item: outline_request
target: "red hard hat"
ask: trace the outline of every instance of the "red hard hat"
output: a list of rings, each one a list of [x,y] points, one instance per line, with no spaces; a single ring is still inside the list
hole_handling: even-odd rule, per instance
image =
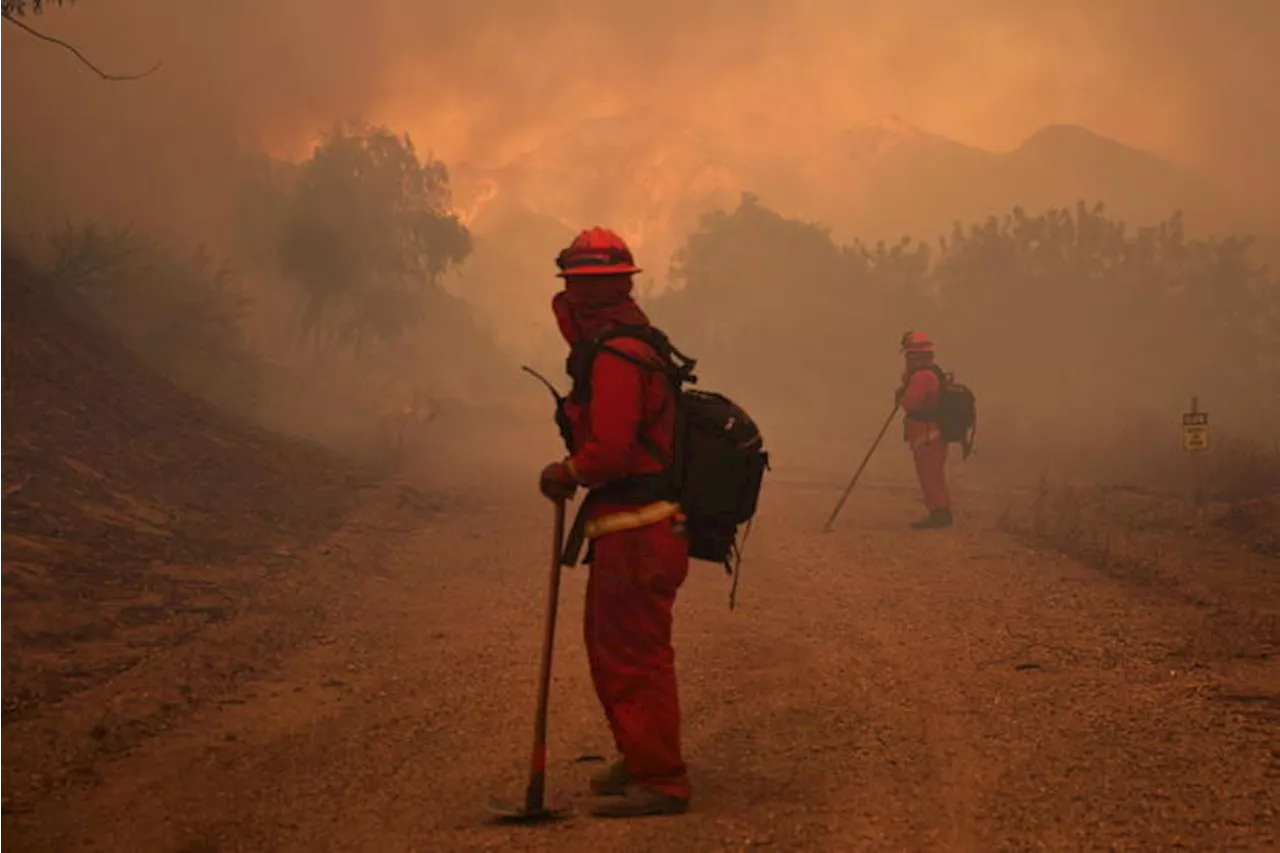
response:
[[[909,331],[904,333],[900,341],[901,351],[905,353],[917,352],[934,353],[934,344],[926,334],[916,331]]]
[[[581,232],[566,249],[562,250],[555,260],[561,271],[556,275],[563,277],[578,275],[621,275],[637,273],[641,271],[634,263],[632,253],[622,238],[609,229],[594,227]]]

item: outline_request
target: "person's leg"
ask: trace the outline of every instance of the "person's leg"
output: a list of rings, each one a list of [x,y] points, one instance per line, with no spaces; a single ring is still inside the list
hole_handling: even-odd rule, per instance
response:
[[[587,607],[588,654],[597,691],[631,781],[642,789],[687,801],[690,791],[680,743],[680,712],[671,635],[673,604],[688,571],[687,542],[666,522],[644,528],[607,534],[596,541]]]
[[[606,687],[608,676],[603,674],[595,640],[596,613],[599,606],[595,603],[598,583],[595,562],[589,566],[584,613],[584,633],[586,653],[592,684],[614,737],[615,750],[620,756],[623,750],[617,739],[609,697]],[[592,792],[600,796],[623,796],[633,781],[624,759],[619,758],[607,768],[592,777],[590,785]]]
[[[951,522],[951,503],[946,474],[946,464],[948,452],[948,445],[939,436],[919,440],[913,444],[912,448],[915,466],[925,505],[929,512],[928,518],[915,526],[929,527],[944,526]]]
[[[607,676],[603,673],[595,639],[596,632],[598,605],[596,601],[599,583],[597,563],[593,560],[589,565],[585,599],[583,627],[586,654],[592,684],[607,720],[613,730],[613,715],[605,680]],[[621,749],[615,738],[615,748]]]

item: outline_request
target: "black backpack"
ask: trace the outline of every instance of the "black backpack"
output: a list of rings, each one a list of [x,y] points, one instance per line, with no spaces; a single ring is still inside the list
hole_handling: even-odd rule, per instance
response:
[[[939,400],[937,412],[937,419],[944,442],[959,443],[962,448],[963,458],[967,459],[972,452],[976,438],[977,405],[976,397],[970,388],[963,384],[955,382],[953,374],[944,372],[934,365],[932,369],[939,378]]]
[[[589,380],[593,360],[602,350],[646,369],[662,371],[676,392],[674,459],[659,459],[668,466],[646,497],[673,500],[682,505],[691,558],[720,564],[736,579],[742,549],[757,507],[764,474],[770,465],[757,424],[743,409],[723,394],[683,387],[698,382],[694,370],[697,361],[678,351],[662,331],[650,326],[616,326],[591,341],[578,345],[570,356],[568,369],[575,382],[569,398],[585,402],[590,397]],[[659,357],[659,365],[608,346],[610,341],[626,337],[637,338],[647,343]],[[572,439],[563,406],[565,399],[544,378],[538,377],[550,388],[557,401],[556,421],[567,449],[572,452]],[[748,525],[740,542],[737,534],[742,524]]]

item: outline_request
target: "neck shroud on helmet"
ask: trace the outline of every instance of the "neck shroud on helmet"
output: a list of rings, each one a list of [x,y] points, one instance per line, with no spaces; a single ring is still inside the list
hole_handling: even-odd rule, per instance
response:
[[[562,335],[570,345],[595,337],[615,325],[649,325],[648,317],[633,299],[633,275],[641,271],[624,241],[613,231],[598,226],[582,231],[557,257],[558,276],[565,279],[565,288],[553,297],[552,308]]]

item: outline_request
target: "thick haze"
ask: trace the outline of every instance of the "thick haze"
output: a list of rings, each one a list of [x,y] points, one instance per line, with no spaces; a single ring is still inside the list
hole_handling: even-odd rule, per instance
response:
[[[1275,45],[1280,42],[1280,5],[1271,0],[1074,0],[1068,3],[928,0],[779,2],[752,0],[569,3],[480,0],[466,4],[377,0],[356,4],[323,0],[195,4],[84,0],[30,19],[33,24],[70,40],[111,71],[135,71],[163,58],[161,71],[137,83],[104,83],[58,49],[4,26],[5,213],[39,215],[30,198],[58,216],[67,205],[165,223],[218,243],[226,226],[228,176],[235,142],[294,156],[304,154],[317,127],[358,115],[411,131],[419,148],[447,161],[495,166],[581,119],[635,111],[651,116],[670,114],[726,146],[787,150],[892,113],[930,131],[985,148],[1007,150],[1046,123],[1074,123],[1163,155],[1262,203],[1280,194],[1280,98]],[[42,187],[56,180],[53,201]]]
[[[349,428],[344,418],[374,421],[423,389],[443,406],[478,404],[504,382],[522,383],[542,419],[547,399],[516,367],[520,361],[558,370],[564,351],[546,311],[553,253],[580,226],[607,224],[631,239],[653,284],[708,204],[735,205],[741,189],[754,189],[783,216],[831,222],[841,240],[875,226],[924,238],[953,216],[971,217],[1111,195],[1130,224],[1157,221],[1195,195],[1165,164],[1124,147],[1148,151],[1235,195],[1233,229],[1280,234],[1274,200],[1280,196],[1280,3],[1275,0],[878,0],[732,0],[569,3],[531,0],[405,0],[176,3],[157,0],[83,0],[27,20],[70,41],[103,67],[122,74],[165,62],[157,73],[135,82],[103,82],[64,51],[3,25],[4,231],[43,230],[63,222],[133,221],[148,236],[167,229],[238,262],[236,194],[246,149],[304,160],[322,128],[358,117],[411,133],[418,150],[448,163],[477,242],[456,286],[470,307],[438,304],[404,353],[386,355],[389,391],[361,364],[350,374],[307,373],[278,345],[294,333],[292,291],[257,280],[253,336],[286,371],[277,378],[266,420],[285,429]],[[917,316],[868,320],[858,305],[866,341],[886,341],[881,361],[817,360],[806,383],[850,392],[825,418],[830,447],[813,435],[812,406],[797,406],[786,382],[743,402],[769,419],[781,459],[852,465],[850,443],[875,429],[898,368],[892,342]],[[993,305],[980,324],[954,323],[940,344],[943,360],[982,391],[985,435],[1033,435],[1019,459],[1029,471],[1068,444],[1057,385],[1020,385],[1009,342],[992,344],[991,329],[1021,328],[1017,310]],[[1210,396],[1210,380],[1169,373],[1124,384],[1081,335],[1063,337],[1053,356],[1090,394],[1121,400],[1096,421],[1116,433],[1163,420],[1191,394],[1201,394],[1230,430],[1243,431],[1256,400]],[[859,167],[905,127],[995,152],[1009,152],[1049,125],[1077,125],[1123,144],[1115,146],[1076,128],[1059,128],[1004,171],[968,169],[974,160],[1001,159],[925,137],[930,156],[905,157],[873,179]],[[786,245],[758,260],[777,275],[732,280],[763,304],[801,277]],[[778,351],[802,350],[811,342],[801,313],[771,333]],[[1125,344],[1145,352],[1183,328],[1136,324]],[[707,364],[709,383],[736,363],[728,356]],[[557,451],[541,419],[528,436]],[[458,318],[467,309],[503,349]],[[724,389],[736,395],[749,387],[726,371]],[[475,430],[462,425],[454,438],[467,445]],[[843,227],[835,220],[865,203]]]

